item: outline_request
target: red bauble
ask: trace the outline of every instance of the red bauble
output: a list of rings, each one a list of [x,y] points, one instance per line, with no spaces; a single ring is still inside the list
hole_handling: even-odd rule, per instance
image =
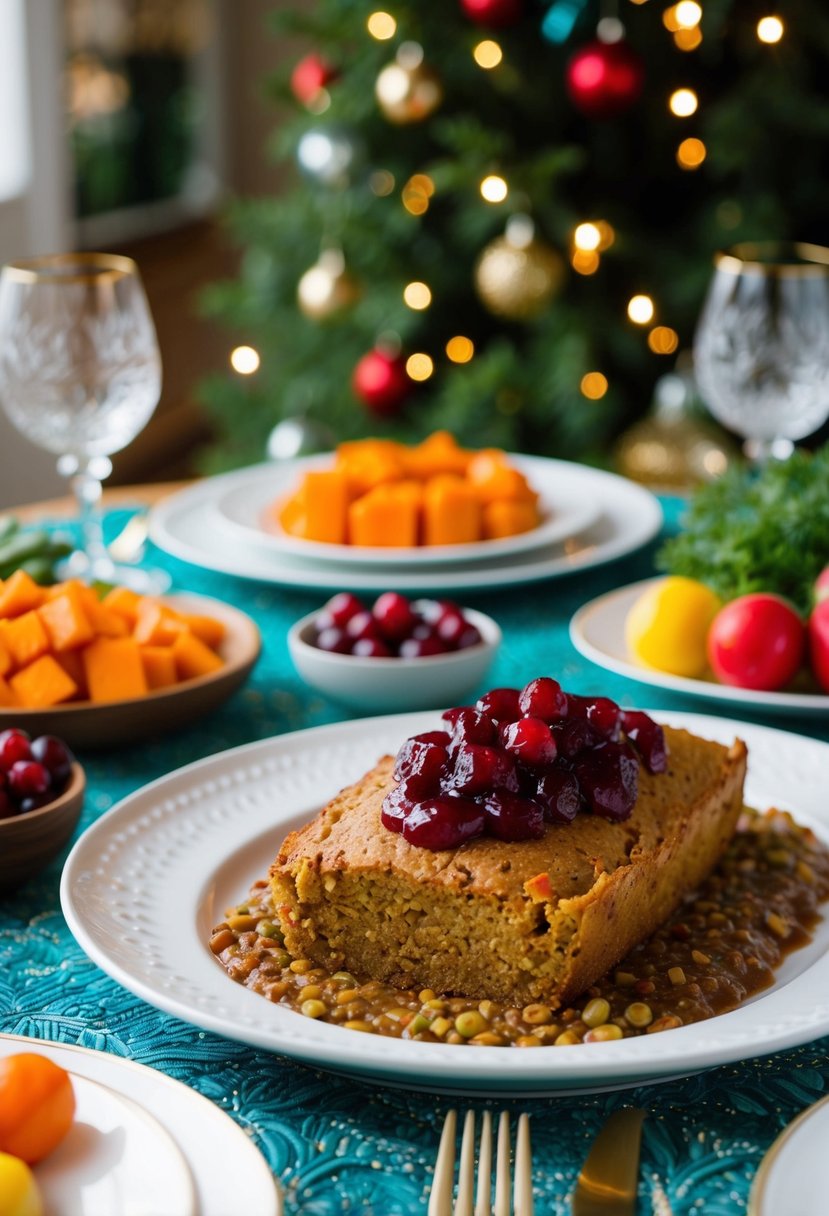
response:
[[[295,97],[304,105],[309,106],[314,102],[323,88],[338,76],[337,70],[328,62],[316,53],[310,53],[298,62],[294,68],[290,80],[290,85]]]
[[[412,388],[412,382],[406,372],[404,359],[375,348],[362,357],[355,367],[352,379],[352,389],[371,412],[384,417],[395,414]]]
[[[517,23],[523,15],[524,0],[460,0],[462,9],[468,18],[476,23],[495,28],[503,28]]]
[[[577,108],[590,118],[609,118],[618,115],[635,103],[641,94],[644,82],[644,65],[637,53],[624,41],[609,43],[595,41],[580,49],[570,60],[567,67],[566,82],[569,94]]]

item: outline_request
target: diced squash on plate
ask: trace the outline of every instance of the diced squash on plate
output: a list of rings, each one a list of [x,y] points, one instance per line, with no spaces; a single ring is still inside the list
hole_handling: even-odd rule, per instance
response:
[[[9,683],[0,675],[0,708],[12,708],[20,705],[20,703],[17,696]]]
[[[424,495],[424,540],[427,545],[441,545],[473,542],[481,538],[481,504],[473,489],[462,478],[451,475],[440,475],[432,478],[427,484]]]
[[[422,492],[418,483],[408,481],[394,484],[379,486],[353,503],[349,509],[349,538],[352,545],[362,546],[410,547],[418,545]]]
[[[77,690],[75,683],[52,655],[44,654],[10,678],[9,683],[21,706],[25,708],[46,708],[70,700],[75,694]]]
[[[102,606],[109,611],[123,617],[131,629],[135,624],[142,598],[137,592],[125,587],[115,587],[108,592],[101,601]]]
[[[141,646],[140,653],[148,688],[152,690],[171,686],[178,683],[178,671],[172,646]]]
[[[193,634],[213,650],[217,650],[225,635],[225,628],[223,622],[214,617],[196,614],[182,614],[182,619]]]
[[[54,655],[55,659],[78,688],[74,699],[87,699],[88,693],[85,668],[82,655],[82,650],[66,650]]]
[[[179,679],[185,680],[212,673],[223,666],[223,660],[198,638],[190,632],[182,632],[171,646]]]
[[[133,637],[138,644],[158,646],[172,645],[178,635],[187,628],[181,617],[173,610],[159,602],[151,599],[145,599],[141,603],[133,630]]]
[[[0,677],[7,676],[13,665],[13,660],[11,654],[2,634],[2,630],[0,627]]]
[[[500,539],[526,532],[537,526],[539,522],[538,512],[534,503],[529,501],[496,500],[485,504],[483,510],[483,531],[486,539]]]
[[[95,630],[91,621],[87,605],[91,605],[91,601],[74,585],[68,584],[62,593],[51,598],[41,605],[37,612],[49,638],[49,648],[54,652],[74,649],[91,641],[95,634]]]
[[[45,594],[43,589],[23,570],[17,570],[5,581],[0,592],[0,618],[9,618],[21,615],[36,608],[43,602]]]
[[[11,656],[13,668],[18,669],[24,667],[46,653],[51,649],[49,636],[36,609],[30,611],[2,623],[2,632],[3,640]]]
[[[89,699],[95,703],[125,700],[142,696],[149,690],[138,643],[134,638],[101,638],[95,640],[83,650],[83,656]]]

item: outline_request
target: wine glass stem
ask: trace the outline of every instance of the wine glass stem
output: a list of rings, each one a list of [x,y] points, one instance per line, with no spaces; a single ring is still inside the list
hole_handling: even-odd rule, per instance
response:
[[[88,464],[81,464],[71,479],[71,485],[77,505],[83,548],[92,569],[97,565],[108,564],[100,516],[100,505],[102,493],[102,482],[92,473]]]

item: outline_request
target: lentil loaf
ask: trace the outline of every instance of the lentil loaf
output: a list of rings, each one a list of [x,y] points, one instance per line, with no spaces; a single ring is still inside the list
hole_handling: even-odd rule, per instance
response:
[[[441,853],[416,847],[381,825],[382,798],[394,786],[393,757],[383,757],[374,769],[329,802],[309,824],[286,838],[268,876],[289,952],[335,971],[339,967],[376,980],[522,1004],[542,1000],[555,1007],[579,995],[660,925],[713,868],[733,835],[742,805],[747,750],[739,739],[728,747],[667,727],[668,772],[654,776],[641,767],[637,803],[629,820],[616,823],[584,813],[568,825],[549,824],[542,839],[508,843],[485,836]]]

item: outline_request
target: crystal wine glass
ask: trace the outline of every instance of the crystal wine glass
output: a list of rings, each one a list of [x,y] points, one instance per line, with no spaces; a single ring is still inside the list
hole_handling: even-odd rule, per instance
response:
[[[161,365],[155,330],[137,267],[131,259],[121,256],[81,252],[24,259],[5,266],[0,277],[0,403],[13,424],[32,442],[59,455],[58,471],[70,478],[79,511],[83,548],[69,557],[65,574],[93,580],[124,583],[142,591],[162,589],[155,574],[113,563],[104,544],[99,513],[101,482],[111,471],[110,455],[127,446],[145,426],[160,400]]]
[[[713,417],[743,437],[745,454],[755,461],[791,455],[795,441],[813,433],[829,416],[829,249],[809,244],[760,243],[740,245],[715,259],[715,271],[697,329],[694,348],[694,366],[700,392]]]

